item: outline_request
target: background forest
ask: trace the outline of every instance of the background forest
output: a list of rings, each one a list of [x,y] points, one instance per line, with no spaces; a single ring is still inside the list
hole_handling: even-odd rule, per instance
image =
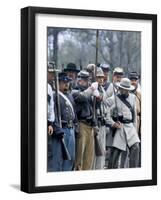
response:
[[[74,62],[81,70],[85,67],[90,63],[105,63],[110,65],[111,70],[116,67],[123,67],[126,74],[130,71],[136,71],[141,75],[141,32],[121,31],[104,30],[84,29],[59,28],[52,27],[48,27],[47,31],[48,39],[48,62],[53,61],[59,68],[64,69],[69,62]]]

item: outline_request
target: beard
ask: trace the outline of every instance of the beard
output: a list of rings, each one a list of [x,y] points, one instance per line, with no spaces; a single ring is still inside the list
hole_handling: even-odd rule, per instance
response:
[[[127,93],[123,93],[122,92],[121,97],[125,99],[128,98],[129,94]]]

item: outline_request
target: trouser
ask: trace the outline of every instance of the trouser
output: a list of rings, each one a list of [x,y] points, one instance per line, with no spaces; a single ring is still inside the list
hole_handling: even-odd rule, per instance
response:
[[[93,162],[94,156],[94,137],[93,128],[90,126],[84,123],[80,122],[79,126],[80,130],[80,131],[77,138],[76,139],[76,158],[75,169],[78,170],[88,170],[92,169]]]
[[[128,156],[129,158],[129,150],[128,147],[126,151],[122,151],[121,154],[120,164],[120,168],[128,168],[129,167],[128,163],[129,165],[128,160],[129,162]]]
[[[99,127],[98,139],[103,151],[103,155],[101,156],[96,156],[95,154],[94,159],[94,163],[93,168],[96,169],[104,169],[105,165],[105,161],[106,151],[105,147],[106,145],[106,127],[104,126],[100,126],[102,127]]]
[[[52,153],[52,136],[47,135],[47,167],[48,171],[51,171],[52,161],[53,156]]]
[[[113,147],[107,147],[106,145],[106,150],[105,163],[105,168],[108,169],[109,167],[109,165],[112,153]]]
[[[109,166],[109,165],[111,157],[113,146],[112,148],[113,139],[112,132],[110,128],[106,128],[106,151],[105,164],[106,170]]]
[[[71,157],[71,160],[64,160],[63,157],[62,150],[62,146],[61,139],[53,136],[52,139],[52,159],[48,160],[48,172],[57,171],[72,171],[74,166],[75,158],[75,139],[74,130],[71,128],[63,128],[64,134],[64,140],[67,148]]]
[[[136,143],[130,147],[129,150],[129,166],[130,168],[134,168],[139,167],[139,158],[140,150],[139,143]],[[118,162],[121,152],[123,151],[114,147],[112,153],[112,157],[110,163],[109,168],[118,168]]]

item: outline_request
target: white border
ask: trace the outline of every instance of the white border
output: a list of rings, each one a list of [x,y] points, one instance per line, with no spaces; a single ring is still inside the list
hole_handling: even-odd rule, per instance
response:
[[[109,18],[69,16],[44,14],[36,14],[36,39],[35,43],[36,49],[36,98],[35,106],[36,104],[36,143],[35,156],[36,178],[35,182],[36,186],[42,186],[74,184],[107,182],[139,180],[147,180],[152,178],[152,116],[152,70],[152,22],[147,20],[135,20],[121,19]],[[47,53],[47,26],[56,27],[60,27],[98,29],[118,30],[141,31],[141,52],[142,58],[141,62],[142,92],[142,168],[134,169],[101,170],[68,172],[58,172],[48,173],[46,172],[47,150],[46,123],[46,116],[47,110],[46,103],[47,86],[46,88],[47,77],[46,73]]]

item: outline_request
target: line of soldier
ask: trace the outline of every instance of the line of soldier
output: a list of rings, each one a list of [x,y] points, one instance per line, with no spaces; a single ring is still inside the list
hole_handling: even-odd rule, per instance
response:
[[[89,64],[85,70],[79,71],[74,63],[69,63],[63,72],[57,73],[58,77],[54,76],[55,72],[50,64],[48,66],[48,155],[47,172],[60,171],[85,170],[100,169],[129,168],[141,167],[141,92],[139,82],[139,75],[135,72],[128,73],[128,78],[124,77],[124,73],[122,68],[118,67],[114,69],[111,83],[109,80],[109,76],[110,66],[106,64],[101,64],[97,66],[93,64]],[[65,158],[61,140],[64,139],[65,145],[70,155],[70,159]],[[56,78],[58,79],[59,89],[58,94],[59,98],[59,102],[57,102],[54,84],[56,82]],[[60,107],[60,115],[58,120],[58,107]],[[57,122],[61,119],[61,125]]]

